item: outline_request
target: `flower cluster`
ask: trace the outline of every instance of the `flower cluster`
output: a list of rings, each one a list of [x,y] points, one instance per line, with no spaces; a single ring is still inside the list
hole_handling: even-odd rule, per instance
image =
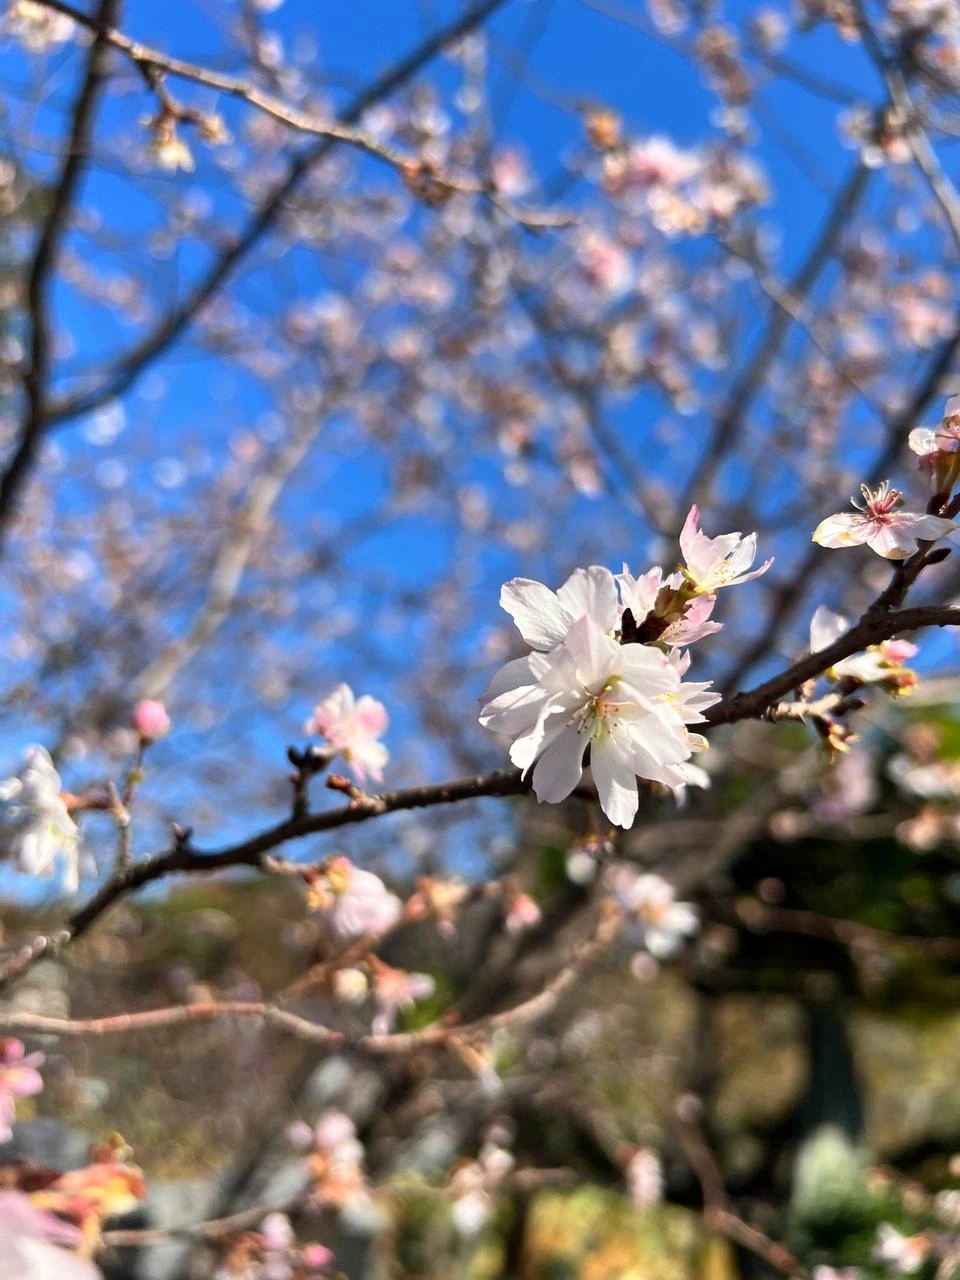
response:
[[[770,561],[751,571],[756,554],[756,535],[729,534],[710,539],[699,530],[699,511],[693,506],[680,535],[683,569],[666,577],[659,565],[637,578],[625,567],[617,576],[601,565],[575,571],[557,592],[529,579],[514,579],[503,586],[500,602],[533,652],[504,665],[482,696],[481,724],[513,741],[509,753],[514,764],[532,775],[538,800],[557,803],[571,794],[581,780],[585,753],[590,749],[590,766],[603,810],[612,823],[629,828],[638,809],[638,777],[679,791],[688,784],[708,785],[707,775],[689,759],[706,747],[706,740],[687,726],[704,721],[703,711],[719,699],[706,683],[684,682],[691,658],[685,647],[720,629],[710,618],[719,588],[746,582],[767,570]]]
[[[287,1216],[279,1212],[272,1212],[265,1217],[258,1231],[244,1232],[231,1243],[224,1261],[216,1274],[216,1280],[318,1280],[330,1274],[329,1268],[334,1261],[334,1255],[327,1247],[316,1243],[298,1244],[295,1232]]]
[[[908,442],[910,449],[920,457],[920,470],[928,476],[935,492],[948,493],[960,478],[960,396],[953,396],[946,403],[941,424],[936,429],[917,427],[910,432]]]
[[[313,1127],[298,1121],[287,1130],[287,1136],[294,1148],[305,1153],[312,1187],[312,1198],[317,1205],[362,1213],[369,1204],[370,1196],[364,1165],[365,1155],[363,1144],[359,1141],[353,1121],[343,1111],[329,1110],[322,1113]]]
[[[825,672],[828,679],[835,681],[848,680],[860,685],[877,685],[892,693],[902,695],[911,692],[917,683],[917,675],[903,664],[918,653],[918,647],[909,641],[892,639],[868,647],[866,651],[840,660]],[[810,635],[810,650],[814,654],[826,648],[850,629],[850,621],[821,604],[811,618]]]

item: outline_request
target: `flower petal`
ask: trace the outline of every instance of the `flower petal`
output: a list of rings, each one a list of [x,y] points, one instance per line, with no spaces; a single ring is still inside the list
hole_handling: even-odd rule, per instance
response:
[[[525,642],[535,649],[549,650],[564,642],[572,620],[555,593],[539,582],[522,578],[516,578],[504,584],[500,594],[500,605],[513,619]]]
[[[591,769],[603,812],[614,825],[628,830],[632,825],[637,813],[639,800],[636,774],[631,763],[618,748],[612,737],[594,740],[591,750]]]

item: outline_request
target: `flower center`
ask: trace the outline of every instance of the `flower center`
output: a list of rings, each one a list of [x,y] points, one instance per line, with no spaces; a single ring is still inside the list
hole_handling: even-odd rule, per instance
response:
[[[867,485],[861,485],[861,491],[864,501],[864,509],[872,518],[883,520],[887,518],[903,497],[901,491],[891,488],[889,481],[885,481],[875,490],[871,490]]]
[[[609,735],[619,724],[619,711],[625,704],[616,700],[609,695],[621,678],[615,675],[608,677],[600,690],[594,694],[584,688],[587,700],[573,715],[570,722],[579,734],[587,733],[592,739],[598,739]]]

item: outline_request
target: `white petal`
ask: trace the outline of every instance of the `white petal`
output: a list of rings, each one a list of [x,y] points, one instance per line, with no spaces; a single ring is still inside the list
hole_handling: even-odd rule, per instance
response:
[[[572,620],[561,604],[556,594],[540,583],[532,580],[517,578],[503,584],[500,595],[500,605],[513,619],[524,640],[534,649],[549,650],[562,643],[566,637]]]
[[[812,536],[812,540],[822,546],[829,548],[839,548],[865,543],[871,535],[873,522],[866,516],[853,513],[841,513],[825,518],[817,527]]]
[[[908,438],[908,446],[915,453],[921,456],[929,455],[938,451],[936,432],[930,428],[918,427],[910,431]]]
[[[637,777],[632,765],[623,755],[611,737],[593,741],[591,752],[591,769],[603,812],[613,824],[628,830],[632,825],[638,809]]]
[[[566,798],[574,790],[581,780],[583,755],[590,740],[584,735],[578,734],[574,728],[568,726],[557,736],[555,740],[543,753],[536,765],[533,775],[534,791],[539,801],[556,803]]]
[[[616,627],[619,613],[616,584],[613,574],[604,566],[592,566],[586,569],[577,569],[556,593],[560,603],[574,621],[585,615],[589,615],[602,631],[610,631]]]
[[[487,714],[489,707],[505,695],[536,684],[536,679],[531,666],[530,655],[509,661],[501,667],[491,680],[479,699],[482,706],[482,715]]]
[[[589,615],[584,615],[570,629],[564,648],[575,664],[577,681],[592,692],[597,692],[618,665],[623,649],[602,630]]]
[[[824,605],[819,605],[811,619],[810,630],[810,649],[813,654],[826,648],[842,635],[850,628],[847,620]]]

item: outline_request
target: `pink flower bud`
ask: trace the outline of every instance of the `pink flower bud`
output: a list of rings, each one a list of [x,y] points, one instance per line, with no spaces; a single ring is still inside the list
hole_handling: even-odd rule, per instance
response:
[[[172,726],[163,701],[146,699],[139,701],[133,711],[132,720],[133,726],[144,741],[151,741],[166,735]]]

